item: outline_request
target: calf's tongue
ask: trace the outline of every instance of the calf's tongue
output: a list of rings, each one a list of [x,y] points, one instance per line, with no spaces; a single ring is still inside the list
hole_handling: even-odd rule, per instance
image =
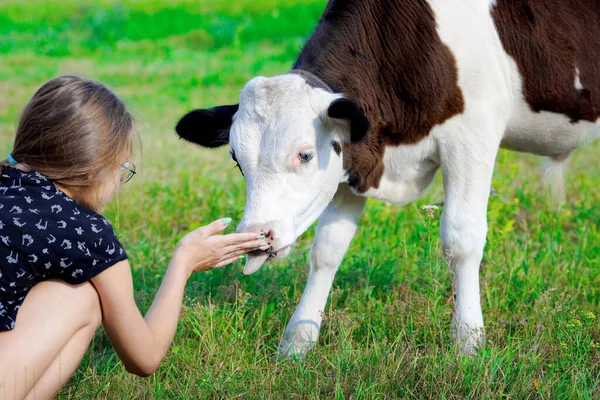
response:
[[[244,275],[250,275],[258,271],[261,267],[266,261],[268,257],[268,253],[267,252],[256,255],[248,255],[246,263],[243,272]]]

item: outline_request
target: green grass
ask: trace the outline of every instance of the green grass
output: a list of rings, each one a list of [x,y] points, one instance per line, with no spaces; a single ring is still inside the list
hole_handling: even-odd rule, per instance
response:
[[[600,147],[599,143],[576,152],[568,170],[568,203],[557,211],[546,194],[537,169],[540,158],[501,151],[493,182],[500,197],[490,199],[488,243],[481,271],[482,299],[488,335],[487,347],[474,358],[458,357],[449,335],[453,301],[451,274],[440,255],[439,212],[432,221],[418,207],[444,199],[439,177],[423,199],[402,208],[370,201],[355,239],[337,276],[327,309],[318,347],[302,362],[276,359],[278,343],[303,290],[308,270],[306,254],[315,230],[303,235],[291,257],[245,278],[241,273],[242,265],[192,276],[187,288],[186,305],[173,346],[158,372],[146,380],[126,374],[104,334],[97,335],[79,370],[59,397],[81,399],[327,398],[344,399],[439,398],[533,398],[586,399],[600,398],[600,190]],[[324,8],[324,0],[199,0],[189,1],[143,0],[81,2],[72,0],[57,2],[11,0],[0,3],[0,155],[9,152],[19,112],[39,85],[58,74],[76,73],[103,81],[125,100],[136,117],[144,145],[140,174],[106,211],[127,249],[133,266],[137,301],[143,311],[149,306],[178,239],[190,229],[227,215],[239,222],[245,200],[243,180],[223,150],[205,151],[178,140],[172,128],[180,116],[193,107],[206,107],[235,101],[240,87],[253,76],[285,73]]]

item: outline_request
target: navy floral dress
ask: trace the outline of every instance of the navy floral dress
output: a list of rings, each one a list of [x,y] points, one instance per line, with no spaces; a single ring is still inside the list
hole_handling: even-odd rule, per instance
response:
[[[10,167],[3,167],[0,176],[0,331],[10,330],[14,328],[18,310],[28,292],[35,284],[48,279],[60,279],[72,284],[79,284],[87,281],[114,264],[128,257],[118,240],[110,223],[100,215],[74,201],[55,186],[53,182],[36,172],[26,172]]]

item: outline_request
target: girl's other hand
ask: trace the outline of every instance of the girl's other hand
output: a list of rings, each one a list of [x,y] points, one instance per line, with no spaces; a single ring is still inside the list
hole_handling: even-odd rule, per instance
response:
[[[228,218],[215,221],[208,225],[198,228],[184,236],[180,241],[175,251],[173,259],[184,263],[188,269],[188,273],[207,271],[216,268],[222,267],[228,265],[241,258],[245,254],[255,249],[266,250],[269,246],[261,236],[257,233],[236,233],[224,235],[216,235],[221,232],[230,224],[231,220]]]

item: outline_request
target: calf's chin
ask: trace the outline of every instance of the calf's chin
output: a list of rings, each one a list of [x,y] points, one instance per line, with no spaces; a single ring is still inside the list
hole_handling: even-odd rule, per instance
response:
[[[250,275],[258,271],[267,260],[269,256],[268,252],[264,252],[260,254],[254,254],[252,253],[247,256],[247,260],[243,272],[244,275]]]
[[[274,255],[268,251],[262,252],[253,252],[248,254],[245,266],[243,272],[244,275],[250,275],[258,271],[266,262],[271,261],[282,259],[288,256],[290,252],[290,245],[284,249],[280,250],[276,255]]]

